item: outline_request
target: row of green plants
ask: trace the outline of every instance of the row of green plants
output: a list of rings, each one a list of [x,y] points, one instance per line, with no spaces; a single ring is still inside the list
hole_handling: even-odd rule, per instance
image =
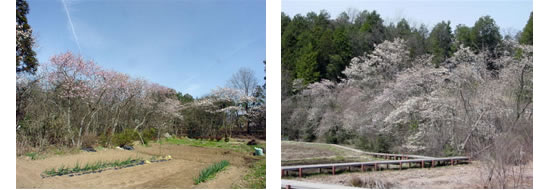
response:
[[[227,160],[223,160],[210,166],[206,168],[205,168],[200,172],[198,177],[194,178],[194,184],[196,185],[203,182],[208,180],[214,178],[215,175],[229,165],[229,163]]]
[[[167,138],[163,141],[172,144],[178,144],[194,146],[201,147],[210,147],[227,149],[232,150],[239,152],[246,153],[253,152],[255,147],[265,148],[265,143],[259,143],[256,145],[246,145],[246,142],[240,143],[230,143],[222,141],[218,141],[200,140],[185,137],[181,138]]]
[[[78,161],[73,167],[63,165],[58,168],[53,168],[43,171],[46,177],[54,176],[58,176],[76,173],[92,171],[97,171],[108,168],[118,168],[127,166],[144,162],[144,160],[140,158],[132,159],[130,156],[127,160],[104,161],[98,161],[94,163],[86,163],[85,165],[81,165]]]

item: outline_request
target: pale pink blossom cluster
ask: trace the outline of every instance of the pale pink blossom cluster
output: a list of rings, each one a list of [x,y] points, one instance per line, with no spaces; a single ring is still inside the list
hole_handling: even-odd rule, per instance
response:
[[[118,102],[122,102],[132,98],[140,98],[145,104],[152,105],[156,100],[150,100],[156,96],[166,97],[175,94],[175,90],[166,87],[155,83],[150,83],[144,80],[132,78],[126,74],[111,70],[104,69],[91,60],[85,60],[82,56],[73,54],[72,51],[58,55],[52,56],[49,63],[42,66],[44,74],[47,80],[48,86],[52,86],[52,89],[58,89],[57,95],[62,98],[74,99],[78,99],[86,101],[95,102],[101,99]]]

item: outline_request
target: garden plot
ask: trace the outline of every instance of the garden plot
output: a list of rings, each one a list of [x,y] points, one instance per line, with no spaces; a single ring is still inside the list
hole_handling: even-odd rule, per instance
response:
[[[379,160],[378,159],[366,154],[341,147],[333,146],[329,144],[287,141],[282,141],[281,144],[281,157],[282,166],[295,165],[313,164],[332,163],[355,162]]]
[[[23,188],[206,188],[210,187],[225,188],[231,188],[234,183],[238,183],[246,173],[249,162],[257,159],[246,154],[225,149],[168,144],[154,144],[150,147],[136,146],[135,151],[130,151],[114,149],[107,149],[96,152],[82,152],[77,154],[48,157],[43,159],[33,160],[22,157],[17,158],[16,173],[16,188]],[[172,160],[165,162],[159,162],[134,166],[115,170],[106,170],[99,173],[92,173],[84,175],[72,176],[66,175],[44,178],[40,177],[44,171],[62,166],[73,166],[77,163],[92,163],[103,162],[108,163],[117,160],[125,160],[129,158],[148,158],[158,154],[163,155],[171,155]],[[225,159],[231,164],[213,178],[195,186],[194,181],[202,169]]]

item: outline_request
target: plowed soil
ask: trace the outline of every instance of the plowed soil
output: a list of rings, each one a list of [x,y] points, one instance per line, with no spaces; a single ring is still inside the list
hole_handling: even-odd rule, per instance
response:
[[[16,188],[22,188],[134,188],[231,188],[233,184],[238,183],[246,173],[249,165],[255,158],[244,154],[223,149],[187,146],[188,145],[169,145],[165,144],[159,149],[160,144],[155,144],[151,147],[136,146],[135,150],[131,151],[115,149],[107,149],[96,152],[84,152],[73,155],[54,156],[39,160],[30,160],[24,157],[18,157],[16,163]],[[71,167],[78,162],[82,164],[100,161],[124,160],[130,157],[138,157],[148,159],[155,155],[171,155],[173,159],[169,161],[142,165],[116,170],[108,170],[101,172],[77,176],[60,176],[43,178],[39,175],[46,169],[58,168],[63,165]],[[198,185],[193,185],[193,178],[197,176],[202,169],[220,160],[226,160],[230,161],[230,166],[216,175],[214,179]]]

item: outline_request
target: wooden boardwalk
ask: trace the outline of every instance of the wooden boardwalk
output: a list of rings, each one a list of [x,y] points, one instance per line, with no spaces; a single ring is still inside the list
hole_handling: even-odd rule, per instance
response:
[[[281,180],[281,188],[284,189],[359,189],[355,187],[331,184],[327,184],[313,183],[300,181],[290,180],[283,180],[285,179]]]
[[[378,153],[377,157],[378,156],[383,157],[391,160],[386,160],[363,162],[340,163],[324,164],[303,165],[289,166],[283,166],[281,172],[283,177],[288,175],[290,171],[297,171],[299,177],[303,177],[303,170],[307,169],[311,171],[312,170],[317,169],[321,173],[323,169],[331,169],[333,176],[336,172],[336,169],[341,168],[348,168],[349,171],[353,167],[360,167],[363,172],[367,169],[371,169],[371,171],[376,171],[380,170],[384,165],[388,170],[391,165],[399,166],[399,170],[403,168],[403,164],[408,164],[409,168],[414,164],[422,168],[428,167],[434,167],[437,165],[453,165],[463,163],[469,163],[471,158],[462,156],[452,157],[435,158],[429,157],[424,157],[420,158],[410,155],[390,154]],[[416,159],[409,159],[414,158]]]

